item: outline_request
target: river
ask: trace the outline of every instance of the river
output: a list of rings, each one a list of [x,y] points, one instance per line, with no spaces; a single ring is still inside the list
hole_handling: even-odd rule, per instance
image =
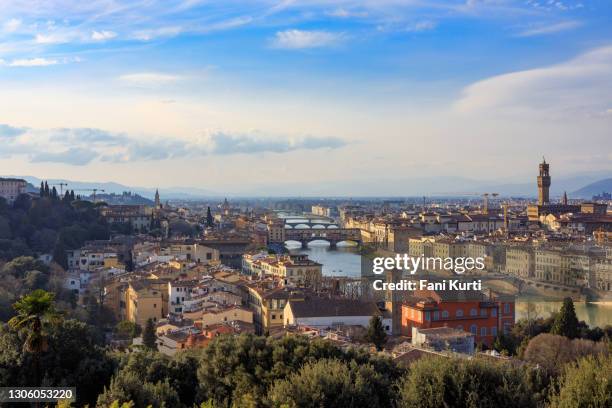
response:
[[[299,244],[295,245],[287,246],[290,252],[294,254],[307,254],[313,260],[323,264],[323,275],[328,276],[341,276],[360,277],[361,260],[358,248],[353,246],[331,249],[327,243],[314,241],[307,249],[303,249]],[[603,304],[583,303],[575,302],[575,308],[579,320],[583,320],[591,326],[596,326],[603,327],[606,325],[612,325],[612,304]],[[558,311],[561,306],[561,302],[536,300],[532,299],[519,297],[517,300],[517,320],[526,316],[527,304],[531,303],[535,305],[535,311],[537,316],[545,317],[549,316],[552,312]]]

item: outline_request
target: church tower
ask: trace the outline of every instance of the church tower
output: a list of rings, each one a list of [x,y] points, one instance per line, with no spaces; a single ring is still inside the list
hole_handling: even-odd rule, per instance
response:
[[[545,158],[543,158],[543,162],[539,164],[539,176],[537,177],[538,189],[538,205],[544,205],[549,203],[549,190],[551,183],[551,178],[549,172],[549,164],[545,162]]]
[[[156,189],[155,198],[155,209],[160,209],[161,207],[160,198],[158,189]]]

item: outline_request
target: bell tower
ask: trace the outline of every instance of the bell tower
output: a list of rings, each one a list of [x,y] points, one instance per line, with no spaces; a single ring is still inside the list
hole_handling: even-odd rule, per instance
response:
[[[538,191],[538,205],[544,205],[549,203],[549,190],[551,183],[551,178],[549,172],[549,164],[545,162],[545,158],[543,158],[543,162],[539,164],[539,176],[537,177]]]

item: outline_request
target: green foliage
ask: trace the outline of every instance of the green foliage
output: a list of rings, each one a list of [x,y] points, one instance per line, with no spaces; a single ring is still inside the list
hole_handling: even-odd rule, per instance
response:
[[[388,385],[384,378],[384,374],[376,371],[372,365],[368,364],[359,365],[354,361],[348,363],[333,359],[323,359],[313,363],[308,363],[295,373],[273,385],[270,394],[270,405],[277,407],[384,407],[390,406],[391,400]]]
[[[30,386],[37,384],[48,386],[74,386],[78,387],[77,402],[82,405],[95,402],[97,396],[103,389],[104,384],[108,383],[115,368],[114,360],[102,348],[103,341],[89,325],[73,320],[61,320],[55,311],[53,294],[41,290],[37,290],[19,300],[15,305],[17,315],[9,321],[9,324],[0,328],[0,386]]]
[[[550,333],[565,336],[571,339],[578,337],[578,321],[572,299],[568,297],[564,299],[564,301],[560,311],[555,320],[551,329]]]
[[[381,351],[387,341],[387,335],[382,324],[381,319],[377,316],[372,316],[369,322],[369,324],[365,338],[366,341],[373,343],[378,351]]]
[[[118,338],[125,339],[132,339],[139,336],[142,332],[142,328],[134,322],[124,320],[120,322],[116,325],[114,330],[115,334]]]
[[[110,384],[98,398],[97,406],[108,406],[115,401],[122,402],[134,401],[137,407],[150,405],[157,407],[161,406],[174,407],[192,407],[194,403],[195,392],[198,386],[196,377],[197,359],[185,353],[181,353],[172,359],[158,353],[147,351],[131,354],[120,370],[113,378]]]
[[[28,195],[20,195],[11,208],[0,204],[0,259],[9,260],[21,256],[28,256],[34,254],[53,253],[60,254],[55,245],[63,244],[65,249],[72,249],[80,247],[87,240],[109,238],[109,228],[101,217],[97,208],[90,203],[86,202],[53,198],[51,189],[48,193],[44,183],[41,189],[42,195],[39,199],[31,200]],[[16,241],[12,246],[9,242],[1,242],[6,239]]]
[[[210,207],[208,205],[207,210],[206,221],[206,225],[208,228],[212,228],[214,226],[214,222]]]
[[[438,357],[432,357],[419,360],[412,364],[409,372],[401,381],[399,385],[400,390],[399,407],[406,407],[435,408],[442,407],[473,408],[536,407],[540,405],[544,396],[537,391],[543,388],[541,378],[530,368],[516,367],[510,364],[488,360],[473,359],[469,360]]]
[[[71,295],[70,291],[57,284],[52,278],[50,268],[40,261],[32,257],[18,257],[0,267],[0,319],[5,321],[11,318],[15,314],[11,304],[16,302],[20,297],[36,289],[41,289],[54,292],[57,299],[68,303]]]
[[[148,319],[145,328],[143,332],[143,345],[148,349],[153,350],[157,350],[157,338],[156,334],[155,325],[152,319]]]
[[[13,306],[16,312],[15,316],[8,321],[9,327],[15,330],[23,330],[27,333],[24,345],[25,350],[36,354],[47,350],[47,341],[45,331],[43,326],[47,323],[58,319],[59,317],[55,310],[54,301],[55,294],[38,289],[29,294],[24,296],[16,302]]]
[[[298,371],[307,363],[314,363],[322,359],[335,359],[345,364],[370,365],[374,371],[383,375],[378,380],[382,391],[390,402],[392,384],[403,372],[387,358],[372,356],[366,352],[352,350],[344,353],[329,342],[321,340],[312,341],[298,336],[285,337],[279,340],[251,335],[241,335],[239,336],[222,336],[211,342],[202,354],[197,374],[200,386],[200,401],[211,400],[215,406],[230,406],[236,404],[261,406],[265,404],[268,391],[276,382],[287,378]]]
[[[560,386],[557,392],[552,394],[550,408],[606,408],[612,406],[612,356],[589,356],[575,363],[571,364],[567,366],[564,374],[560,381]]]

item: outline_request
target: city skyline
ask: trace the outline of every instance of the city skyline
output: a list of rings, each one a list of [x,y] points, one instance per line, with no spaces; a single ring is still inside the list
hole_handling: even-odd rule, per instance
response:
[[[200,187],[220,192],[263,189],[281,181],[288,186],[313,184],[323,179],[358,194],[368,185],[388,180],[450,176],[468,180],[498,180],[502,183],[532,182],[535,166],[543,153],[551,160],[553,181],[581,173],[611,174],[612,73],[612,5],[603,1],[397,1],[367,2],[345,1],[268,1],[211,3],[195,1],[151,2],[146,3],[97,1],[84,5],[69,1],[41,2],[35,9],[30,2],[10,1],[0,4],[0,85],[3,89],[0,101],[0,174],[99,181],[117,181],[127,185]]]

